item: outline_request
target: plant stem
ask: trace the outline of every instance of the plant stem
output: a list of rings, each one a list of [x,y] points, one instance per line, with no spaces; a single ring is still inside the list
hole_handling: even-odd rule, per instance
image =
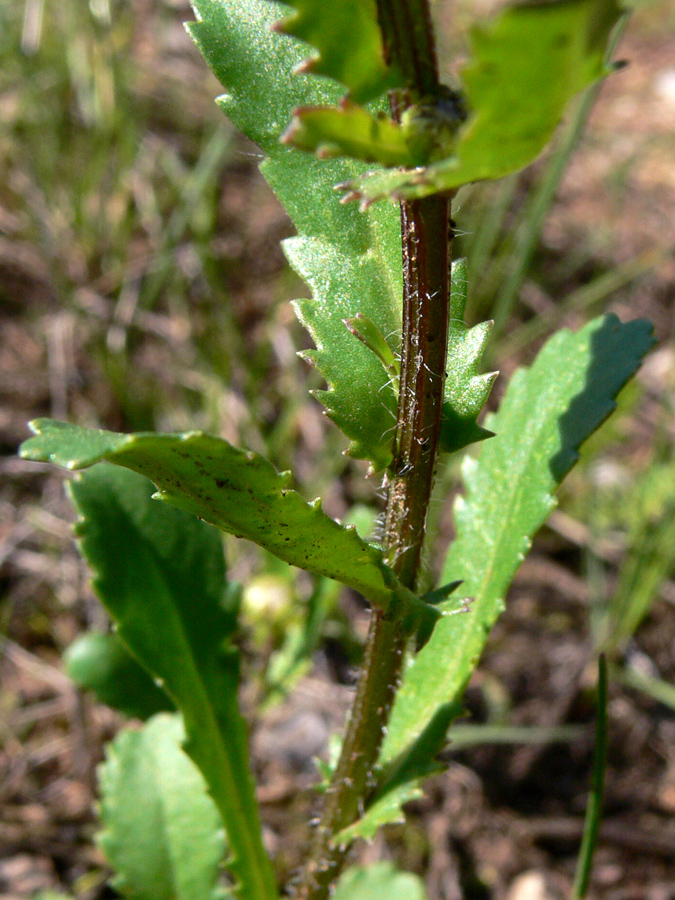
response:
[[[405,586],[414,589],[420,562],[440,428],[447,341],[448,311],[448,199],[437,196],[403,205],[404,315],[400,392],[394,458],[388,488],[384,538],[386,558]],[[399,679],[404,653],[409,637],[398,620],[379,610],[373,610],[365,651],[364,670],[359,683],[338,767],[328,792],[324,812],[315,833],[310,860],[297,896],[302,900],[325,900],[343,862],[348,847],[331,844],[334,836],[357,819],[374,780],[373,775]]]
[[[401,373],[393,459],[389,472],[384,541],[386,560],[404,585],[414,590],[420,563],[440,429],[445,372],[449,308],[449,278],[450,200],[441,194],[401,205],[404,286]],[[374,772],[399,679],[409,635],[392,613],[373,610],[365,651],[364,670],[359,683],[336,773],[328,790],[323,814],[315,832],[310,858],[297,894],[298,900],[326,900],[347,854],[347,845],[333,839],[363,813],[364,804],[375,783]],[[378,13],[388,54],[402,70],[410,91],[393,99],[394,108],[400,109],[422,97],[436,94],[439,88],[432,30],[427,0],[378,0]]]
[[[390,62],[401,70],[406,81],[419,98],[437,94],[439,82],[433,30],[428,0],[376,0],[378,17],[384,40],[384,46]]]

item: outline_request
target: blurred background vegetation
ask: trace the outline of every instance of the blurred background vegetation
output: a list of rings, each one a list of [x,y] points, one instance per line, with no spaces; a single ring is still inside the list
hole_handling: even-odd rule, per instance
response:
[[[212,101],[220,91],[181,26],[192,15],[184,0],[0,0],[0,628],[2,635],[0,725],[0,894],[19,895],[67,888],[84,897],[101,894],[108,873],[91,842],[94,769],[118,719],[77,690],[61,671],[60,655],[87,627],[107,627],[70,538],[71,515],[59,475],[15,458],[28,420],[42,414],[117,430],[208,430],[266,455],[280,468],[292,468],[306,497],[322,496],[331,515],[353,515],[367,531],[380,509],[379,486],[342,453],[347,443],[307,393],[322,382],[296,355],[310,344],[287,302],[307,290],[285,264],[279,243],[292,230],[257,170],[258,150],[234,132]],[[653,320],[659,344],[608,426],[591,442],[563,489],[561,503],[524,566],[467,700],[474,729],[456,737],[455,775],[412,812],[412,831],[387,834],[406,866],[428,869],[433,896],[448,897],[451,874],[467,895],[467,866],[498,897],[524,868],[566,872],[565,849],[551,833],[512,837],[508,861],[496,862],[487,835],[501,815],[529,814],[535,796],[557,820],[579,814],[590,743],[578,730],[592,712],[585,696],[593,654],[603,648],[614,666],[609,809],[623,829],[619,847],[646,829],[650,846],[644,873],[636,862],[623,869],[607,849],[607,890],[664,882],[675,855],[675,662],[675,491],[673,303],[675,290],[675,6],[667,0],[637,6],[617,52],[631,64],[577,102],[544,158],[524,173],[495,184],[464,188],[456,201],[457,253],[470,257],[469,321],[497,320],[487,365],[503,372],[490,403],[495,406],[511,373],[558,327],[578,327],[601,310]],[[271,710],[254,727],[269,841],[289,869],[296,865],[295,830],[283,824],[305,815],[313,761],[341,722],[368,615],[356,597],[342,597],[329,583],[314,583],[232,541],[226,543],[233,577],[246,583],[244,645],[251,686],[243,702]],[[453,74],[464,50],[463,29],[489,7],[479,0],[436,0],[441,56]],[[455,802],[455,789],[475,804],[454,811],[450,845],[433,836],[433,816]],[[446,542],[452,529],[448,505],[434,509]],[[445,488],[457,482],[454,462],[443,477]],[[565,759],[570,778],[553,783]],[[294,699],[277,704],[296,685]]]

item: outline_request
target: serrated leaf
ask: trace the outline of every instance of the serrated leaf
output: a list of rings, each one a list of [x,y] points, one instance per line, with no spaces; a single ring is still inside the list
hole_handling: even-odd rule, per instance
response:
[[[318,500],[308,505],[290,486],[290,473],[279,474],[269,462],[257,454],[238,450],[222,439],[195,432],[178,435],[143,433],[127,435],[88,429],[48,419],[38,419],[30,425],[37,435],[21,445],[22,458],[52,462],[70,469],[83,468],[106,459],[150,478],[158,488],[160,498],[238,537],[252,540],[284,561],[318,575],[332,578],[360,592],[374,604],[384,608],[392,604],[403,605],[411,628],[415,619],[435,620],[437,613],[401,586],[393,572],[384,563],[380,550],[362,540],[354,528],[344,527],[323,513]]]
[[[303,47],[286,36],[272,33],[269,29],[288,9],[270,0],[195,0],[194,9],[201,20],[188,27],[202,54],[228,93],[218,101],[225,114],[270,157],[260,168],[296,226],[299,235],[283,243],[290,264],[309,285],[314,299],[296,301],[296,311],[318,348],[307,355],[328,383],[328,390],[316,392],[331,418],[350,439],[349,454],[370,461],[376,472],[386,467],[391,459],[397,400],[386,372],[368,348],[348,333],[342,321],[362,313],[374,322],[396,352],[399,348],[402,298],[400,219],[396,208],[383,204],[361,215],[355,207],[341,205],[333,185],[365,173],[367,165],[347,159],[321,161],[278,143],[297,106],[335,106],[340,100],[340,87],[330,81],[293,73],[303,59]]]
[[[484,322],[469,330],[462,321],[467,297],[467,268],[465,259],[458,259],[452,264],[451,317],[448,338],[445,391],[440,440],[441,449],[446,452],[454,452],[476,442],[492,436],[492,432],[478,425],[476,421],[488,398],[492,386],[497,376],[497,372],[478,374],[479,365],[492,328],[493,322]]]
[[[331,900],[401,900],[427,900],[427,895],[422,881],[418,876],[411,873],[397,871],[390,862],[382,862],[366,867],[353,867],[343,872]]]
[[[379,762],[382,772],[375,799],[379,807],[352,826],[354,835],[368,832],[373,814],[382,825],[384,809],[397,821],[402,812],[387,799],[406,798],[405,784],[413,792],[428,772],[434,756],[443,747],[449,723],[460,713],[463,693],[493,625],[504,608],[504,596],[535,535],[555,505],[553,493],[578,457],[578,448],[614,409],[616,396],[654,343],[649,323],[638,320],[622,325],[613,314],[593,321],[577,334],[565,330],[557,333],[541,351],[532,367],[515,372],[498,413],[487,422],[497,435],[483,447],[478,460],[466,456],[463,467],[466,494],[455,503],[456,538],[449,550],[440,583],[462,580],[461,593],[472,600],[460,614],[453,598],[439,604],[444,614],[428,641],[405,673],[394,703]]]
[[[312,45],[317,52],[302,65],[303,70],[330,77],[347,87],[353,100],[361,103],[376,98],[389,89],[403,86],[400,76],[386,61],[375,0],[335,0],[330,7],[330,14],[326,15],[326,6],[322,0],[289,0],[289,4],[296,12],[276,25],[275,29],[296,37]]]
[[[320,158],[343,156],[388,166],[421,167],[446,158],[454,147],[459,126],[465,117],[459,96],[448,88],[437,101],[425,100],[404,109],[400,123],[391,118],[382,107],[373,112],[350,101],[343,101],[338,108],[324,107],[296,108],[291,124],[281,138],[284,143],[309,152],[314,152]]]
[[[129,652],[116,633],[99,633],[91,632],[78,637],[68,648],[63,659],[67,675],[82,688],[93,692],[99,702],[105,704],[127,716],[144,720],[159,712],[172,710],[176,708],[164,691],[159,688],[148,673]]]
[[[408,140],[408,132],[388,117],[371,113],[363,107],[350,103],[337,108],[322,107],[318,108],[300,108],[295,110],[292,123],[282,137],[283,142],[302,150],[316,153],[318,157],[324,159],[335,156],[347,156],[367,162],[375,162],[387,166],[413,166],[419,163]]]
[[[277,894],[270,864],[260,839],[260,822],[248,760],[247,728],[237,706],[238,655],[227,645],[236,625],[236,607],[231,599],[228,607],[221,535],[216,530],[179,509],[152,500],[152,484],[138,473],[102,464],[80,475],[69,487],[81,520],[75,526],[81,549],[94,573],[94,588],[118,627],[118,634],[140,663],[152,674],[183,714],[187,738],[185,750],[201,771],[224,822],[232,852],[227,864],[247,899],[274,900]],[[48,425],[44,448],[62,461],[77,459],[85,466],[105,455],[105,446],[111,447],[111,455],[129,453],[127,437],[115,435],[106,440],[104,432]],[[167,462],[165,477],[173,478]]]
[[[496,179],[524,168],[538,157],[548,143],[568,104],[575,94],[607,75],[612,69],[604,62],[608,39],[622,12],[614,0],[557,0],[557,2],[523,4],[507,8],[490,21],[474,28],[471,35],[471,55],[461,74],[469,117],[459,132],[453,157],[407,172],[382,172],[351,181],[344,186],[354,198],[359,197],[369,203],[388,197],[399,200],[418,198],[480,180]]]
[[[181,749],[184,731],[180,716],[161,714],[149,720],[141,730],[123,730],[106,749],[106,760],[98,769],[101,794],[100,813],[104,828],[97,840],[116,874],[112,882],[116,890],[131,900],[212,900],[224,896],[216,883],[225,854],[224,834],[218,810],[207,793],[203,776]]]
[[[401,824],[405,822],[405,816],[403,812],[403,806],[407,803],[422,797],[423,793],[420,784],[424,776],[420,775],[388,788],[380,797],[372,801],[363,817],[353,824],[339,832],[333,839],[333,844],[347,846],[358,838],[372,841],[380,828],[388,824]],[[432,774],[431,770],[424,775]]]
[[[650,323],[639,320],[623,324],[612,314],[593,321],[578,333],[561,330],[542,349],[531,368],[515,372],[497,415],[488,421],[497,436],[485,444],[477,461],[467,456],[463,468],[466,494],[455,502],[456,539],[451,545],[441,577],[442,583],[462,579],[462,593],[474,600],[465,614],[442,617],[429,641],[406,672],[394,705],[381,756],[383,766],[405,756],[433,721],[445,720],[446,727],[458,710],[462,695],[491,628],[503,609],[505,594],[538,529],[542,526],[556,503],[553,493],[578,457],[578,448],[615,408],[615,396],[634,373],[654,342]]]

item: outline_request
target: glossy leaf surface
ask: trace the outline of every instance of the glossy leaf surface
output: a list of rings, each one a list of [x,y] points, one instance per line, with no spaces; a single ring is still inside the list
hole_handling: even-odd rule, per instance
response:
[[[469,116],[458,135],[454,154],[450,158],[408,172],[386,171],[352,181],[346,186],[352,195],[370,203],[388,196],[394,199],[413,199],[441,191],[453,190],[466,183],[499,178],[523,168],[536,159],[546,146],[573,96],[611,72],[605,61],[608,39],[622,12],[614,0],[557,0],[557,2],[520,4],[507,8],[490,21],[474,28],[471,37],[471,55],[461,74]]]
[[[97,840],[116,874],[112,882],[115,889],[130,900],[215,900],[223,895],[216,882],[225,856],[224,833],[218,811],[207,793],[203,776],[180,747],[185,735],[180,716],[161,714],[149,720],[141,730],[123,730],[107,747],[106,760],[98,769],[101,792],[100,811],[104,829]]]
[[[222,539],[217,530],[180,510],[152,499],[153,488],[146,477],[116,466],[99,465],[82,474],[69,488],[81,519],[75,527],[82,551],[94,573],[94,588],[117,626],[120,638],[182,711],[186,734],[185,750],[202,773],[227,830],[231,853],[227,862],[246,899],[273,900],[277,893],[269,861],[262,847],[258,812],[249,765],[247,728],[237,706],[238,656],[228,645],[236,624],[236,608],[227,599]],[[56,432],[66,439],[61,450],[65,457],[82,456],[90,463],[101,457],[106,433],[57,427]],[[113,436],[108,445],[123,454],[128,440]]]
[[[308,42],[316,51],[303,65],[304,70],[327,76],[345,85],[355,102],[365,102],[379,96],[387,90],[400,85],[400,80],[385,60],[375,0],[335,0],[330,6],[330,15],[326,15],[325,0],[289,0],[289,5],[296,11],[276,25],[276,29]]]
[[[350,439],[349,453],[370,461],[375,470],[384,469],[391,459],[396,398],[386,372],[369,349],[346,330],[342,320],[362,313],[374,322],[396,353],[401,329],[402,286],[399,213],[390,205],[379,205],[362,216],[354,206],[341,205],[333,186],[365,173],[366,164],[346,159],[321,160],[278,143],[296,107],[336,106],[342,97],[339,85],[328,80],[293,73],[306,56],[306,48],[287,36],[270,32],[270,27],[287,13],[289,8],[267,0],[195,0],[194,7],[201,20],[188,27],[206,60],[228,93],[218,100],[227,117],[269,156],[260,168],[296,226],[298,234],[283,245],[290,263],[312,289],[312,298],[296,301],[295,310],[317,346],[306,354],[328,383],[328,390],[316,392],[328,414]]]

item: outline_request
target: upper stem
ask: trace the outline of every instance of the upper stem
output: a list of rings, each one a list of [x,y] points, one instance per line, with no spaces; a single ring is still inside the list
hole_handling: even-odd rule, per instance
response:
[[[404,286],[401,373],[393,458],[388,476],[384,542],[385,559],[405,586],[414,591],[418,575],[440,431],[444,386],[449,312],[450,200],[439,195],[401,204]],[[375,768],[396,690],[409,637],[394,614],[375,609],[372,613],[362,673],[354,701],[337,770],[327,793],[323,815],[316,829],[304,875],[296,894],[298,900],[327,900],[348,848],[333,841],[336,835],[363,814],[365,802],[375,783]],[[408,90],[392,100],[396,114],[417,99],[438,93],[439,85],[428,0],[376,0],[386,51],[403,73]]]
[[[386,53],[390,61],[401,69],[406,84],[420,97],[437,94],[438,85],[438,73],[432,22],[429,9],[428,0],[376,0],[379,21]]]
[[[385,557],[405,587],[415,590],[423,543],[441,422],[449,309],[449,201],[441,195],[402,205],[404,290],[401,377],[394,455],[389,476],[384,535]],[[323,814],[314,835],[311,853],[297,897],[301,900],[326,900],[343,862],[348,847],[332,844],[333,837],[362,815],[365,801],[374,783],[374,772],[396,690],[409,634],[403,629],[400,621],[385,611],[373,609],[365,652],[364,669],[358,686],[338,766],[327,795]]]

